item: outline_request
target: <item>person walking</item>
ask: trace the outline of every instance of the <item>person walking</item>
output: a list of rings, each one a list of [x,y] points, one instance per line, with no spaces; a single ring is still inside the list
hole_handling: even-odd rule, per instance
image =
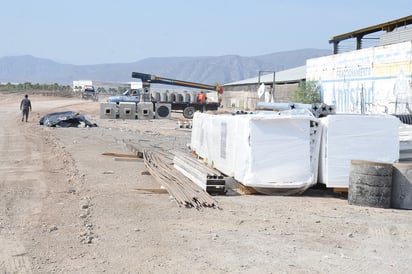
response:
[[[28,98],[28,96],[26,93],[24,100],[23,98],[20,105],[20,109],[22,112],[22,121],[21,119],[22,123],[24,120],[24,118],[27,123],[28,121],[29,111],[33,110],[32,109],[31,102]]]

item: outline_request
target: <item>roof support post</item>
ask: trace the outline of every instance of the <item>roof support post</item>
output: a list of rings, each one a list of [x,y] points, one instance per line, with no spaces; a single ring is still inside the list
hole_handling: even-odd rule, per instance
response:
[[[333,54],[338,54],[338,46],[339,42],[337,41],[333,41]]]
[[[273,81],[272,96],[272,102],[275,102],[275,85],[276,73],[274,70],[273,75]]]
[[[362,48],[362,40],[363,36],[356,36],[356,49],[358,50]]]

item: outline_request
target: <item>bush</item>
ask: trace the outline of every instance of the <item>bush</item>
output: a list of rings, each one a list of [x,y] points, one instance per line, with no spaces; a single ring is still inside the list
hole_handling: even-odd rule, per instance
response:
[[[318,82],[311,81],[307,81],[309,82],[301,82],[299,88],[294,92],[293,97],[293,98],[295,102],[308,104],[317,103],[321,102],[320,93],[320,86],[316,83]]]

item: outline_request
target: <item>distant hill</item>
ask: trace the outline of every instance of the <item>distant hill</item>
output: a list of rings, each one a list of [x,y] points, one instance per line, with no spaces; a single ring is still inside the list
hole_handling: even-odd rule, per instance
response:
[[[122,82],[133,81],[131,75],[132,71],[147,73],[169,78],[208,84],[223,84],[257,76],[259,71],[265,70],[270,71],[278,71],[304,65],[307,59],[323,56],[331,54],[331,50],[317,49],[303,49],[250,57],[244,57],[236,55],[232,55],[213,57],[184,57],[150,58],[130,63],[90,65],[74,65],[57,63],[51,60],[34,57],[29,55],[5,57],[0,58],[0,82],[23,83],[22,82],[72,84],[72,80],[89,80],[113,82]]]

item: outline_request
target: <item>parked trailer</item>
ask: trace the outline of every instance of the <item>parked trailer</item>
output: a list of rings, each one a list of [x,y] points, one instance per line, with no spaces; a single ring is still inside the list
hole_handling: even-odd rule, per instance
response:
[[[209,111],[214,111],[218,110],[219,106],[219,102],[207,102],[203,103],[199,102],[170,102],[151,99],[155,109],[155,103],[169,103],[171,107],[170,107],[172,111],[178,112],[182,112],[183,116],[187,119],[192,119],[195,112],[198,111],[202,112]],[[108,98],[107,101],[109,103],[115,103],[118,105],[123,102],[133,102],[137,105],[141,100],[141,95],[139,90],[126,90],[122,95],[114,96]]]
[[[179,102],[175,102],[171,104],[171,109],[174,111],[182,112],[184,117],[188,119],[192,119],[196,111],[204,112],[209,111],[216,111],[219,107],[219,103],[215,102],[199,103]]]
[[[220,96],[223,92],[223,88],[217,85],[209,85],[166,78],[153,75],[135,72],[132,72],[132,78],[137,78],[141,80],[143,85],[143,96],[140,97],[144,101],[153,101],[153,99],[150,95],[150,84],[161,84],[179,86],[194,88],[200,89],[209,92],[217,92]],[[194,102],[183,102],[179,100],[174,100],[171,102],[171,109],[174,111],[182,111],[184,117],[188,119],[192,119],[194,112],[199,111],[203,112],[216,110],[220,107],[220,102],[207,102],[207,100],[202,101],[202,100]],[[203,98],[206,99],[205,95]]]

